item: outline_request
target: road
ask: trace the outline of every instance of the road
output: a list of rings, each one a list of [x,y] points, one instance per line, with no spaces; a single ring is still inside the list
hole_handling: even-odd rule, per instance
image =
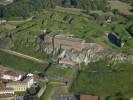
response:
[[[25,55],[25,54],[14,51],[7,49],[0,48],[0,51],[2,51],[16,56],[24,58],[30,60],[40,63],[44,64],[45,63],[46,63],[44,60],[40,59],[27,55]]]
[[[31,21],[32,20],[34,16],[32,16],[24,20],[12,20],[7,22],[15,22],[13,23],[18,22],[22,22],[20,23]]]

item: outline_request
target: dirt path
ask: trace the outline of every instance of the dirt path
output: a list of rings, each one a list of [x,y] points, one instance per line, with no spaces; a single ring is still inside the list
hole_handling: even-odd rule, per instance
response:
[[[4,49],[0,48],[0,51],[2,51],[16,56],[24,58],[30,60],[40,63],[45,64],[43,63],[47,63],[45,61],[31,56],[25,55],[25,54],[14,51],[6,49]]]

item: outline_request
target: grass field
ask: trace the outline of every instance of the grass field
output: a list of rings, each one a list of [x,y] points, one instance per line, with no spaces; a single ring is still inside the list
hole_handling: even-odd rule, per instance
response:
[[[15,25],[7,24],[3,24],[1,25],[0,26],[0,32],[7,30],[11,30],[16,28],[16,26]]]
[[[50,68],[49,67],[48,72],[50,72],[57,75],[58,76],[66,78],[71,78],[73,73],[73,70],[75,69],[61,69],[60,67],[56,67],[54,66]]]
[[[40,71],[40,72],[44,69],[46,69],[44,68],[48,65],[37,63],[36,63],[32,61],[22,58],[12,55],[8,54],[4,52],[0,51],[0,64],[7,67],[13,68],[13,69],[25,72],[32,72],[33,73],[35,71]]]
[[[71,87],[71,92],[77,94],[91,94],[98,95],[100,97],[110,97],[109,100],[118,100],[118,98],[119,98],[117,94],[120,94],[122,99],[127,100],[133,96],[130,94],[133,94],[132,83],[133,85],[133,78],[132,80],[133,75],[132,70],[133,72],[133,67],[132,69],[133,64],[120,64],[108,66],[105,62],[105,64],[102,62],[98,62],[100,63],[91,64],[85,68],[78,74],[79,76],[73,81],[73,85]]]

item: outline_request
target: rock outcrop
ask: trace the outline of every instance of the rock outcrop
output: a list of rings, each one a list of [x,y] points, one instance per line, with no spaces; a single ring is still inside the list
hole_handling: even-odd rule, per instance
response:
[[[54,57],[55,55],[58,60],[61,60],[69,62],[74,62],[76,64],[85,63],[86,65],[91,62],[96,62],[100,60],[105,60],[105,59],[109,61],[109,63],[124,63],[128,62],[133,63],[133,54],[132,54],[113,52],[112,51],[107,49],[100,45],[95,43],[88,43],[82,42],[80,43],[79,41],[78,42],[81,46],[82,48],[83,46],[82,51],[80,48],[78,51],[77,46],[76,47],[75,45],[76,49],[71,45],[73,44],[69,45],[66,43],[60,43],[60,40],[58,40],[58,45],[60,44],[64,46],[60,46],[60,48],[56,48],[54,47],[53,42],[52,43],[50,39],[50,43],[48,39],[46,44],[45,40],[44,39],[41,43],[42,46],[44,51],[49,54],[52,54]],[[79,39],[75,39],[74,38],[73,42],[70,42],[75,44],[75,42],[75,41],[74,40],[78,41],[77,40],[79,40]],[[67,38],[68,40],[66,40],[64,41],[72,41],[72,40],[72,38],[70,39],[69,40],[67,36]],[[56,44],[57,42],[57,41],[55,42]],[[52,39],[51,36],[50,38]]]

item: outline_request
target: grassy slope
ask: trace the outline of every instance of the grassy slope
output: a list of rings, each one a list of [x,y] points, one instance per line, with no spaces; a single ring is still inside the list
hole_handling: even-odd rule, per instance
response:
[[[132,96],[133,90],[132,91],[133,78],[132,80],[133,75],[132,70],[133,72],[132,64],[123,64],[113,65],[109,67],[110,66],[105,66],[107,65],[102,63],[98,63],[96,64],[90,64],[85,70],[81,71],[81,72],[78,77],[77,77],[73,83],[70,90],[76,94],[92,94],[97,95],[101,97],[102,96],[106,97],[109,96],[113,97],[114,96],[118,93],[120,93],[122,94],[124,98],[128,98]],[[89,71],[98,71],[94,73]],[[110,71],[113,70],[113,72],[107,72]],[[112,98],[111,100],[113,100]],[[114,100],[116,100],[115,98]]]
[[[41,64],[30,61],[22,58],[11,55],[4,52],[0,51],[0,64],[14,69],[26,72],[43,71],[41,70],[44,69],[46,65]]]
[[[72,74],[74,69],[62,69],[59,67],[54,66],[50,68],[49,67],[48,72],[50,72],[57,75],[61,77],[70,78],[72,78]]]
[[[126,31],[125,28],[130,25],[131,25],[131,20],[124,25],[118,24],[120,22],[125,21],[125,18],[121,16],[116,16],[116,19],[118,19],[114,21],[110,24],[105,24],[102,26],[101,26],[90,16],[86,16],[81,13],[81,11],[74,11],[70,12],[70,7],[68,10],[57,7],[55,10],[57,11],[45,11],[45,10],[41,12],[36,14],[36,19],[33,20],[20,25],[20,27],[16,29],[20,35],[20,32],[22,35],[27,36],[29,32],[37,37],[40,34],[42,34],[43,30],[49,29],[51,32],[51,34],[67,33],[74,34],[79,36],[84,39],[88,42],[95,42],[103,45],[107,47],[110,47],[117,48],[117,47],[113,45],[107,40],[106,35],[107,32],[111,32],[112,27],[115,26],[116,26],[116,30],[122,38],[124,41],[124,39],[128,39],[129,35]],[[127,49],[124,48],[123,50],[127,50],[131,49],[131,50],[133,49],[129,47],[131,46],[126,46]],[[67,19],[66,20],[62,20],[66,17],[67,15]],[[16,38],[21,38],[20,36],[16,36]],[[69,21],[72,20],[72,22]],[[70,13],[67,12],[69,11]],[[103,17],[102,15],[101,17]]]
[[[36,18],[30,21],[23,23],[21,23],[17,29],[14,29],[14,31],[18,31],[16,36],[14,38],[15,44],[19,43],[21,44],[20,47],[17,45],[14,46],[16,47],[12,48],[17,51],[17,47],[19,52],[23,51],[25,52],[23,53],[29,54],[28,51],[25,51],[22,48],[25,46],[19,42],[21,41],[19,40],[26,41],[26,38],[32,39],[33,40],[32,44],[28,44],[31,45],[33,45],[35,44],[35,37],[36,37],[43,33],[43,30],[49,29],[51,31],[50,35],[51,34],[68,33],[77,35],[80,37],[84,39],[88,42],[95,42],[103,45],[104,46],[114,48],[120,50],[129,51],[133,51],[133,49],[131,45],[133,43],[132,41],[128,39],[129,35],[125,29],[128,26],[132,24],[130,19],[130,21],[127,22],[124,17],[120,16],[119,15],[115,16],[115,21],[114,21],[110,24],[105,24],[102,26],[99,25],[97,21],[92,18],[91,16],[83,14],[80,10],[74,10],[70,8],[68,9],[64,9],[60,7],[58,7],[54,10],[55,11],[51,10],[46,11],[44,10],[39,13],[36,13]],[[128,42],[129,45],[127,45],[123,48],[118,49],[117,47],[109,42],[106,36],[107,31],[108,32],[111,32],[112,27],[116,26],[116,30],[119,34],[123,41],[124,40],[129,40]],[[118,24],[119,22],[123,22],[124,21],[126,22],[128,23],[124,24]],[[104,14],[100,16],[103,20],[104,17]],[[67,16],[66,20],[63,19]],[[34,49],[34,46],[33,47],[32,49]],[[31,47],[29,48],[30,50],[31,48]],[[31,35],[28,34],[30,33]],[[12,23],[13,25],[13,22]]]

